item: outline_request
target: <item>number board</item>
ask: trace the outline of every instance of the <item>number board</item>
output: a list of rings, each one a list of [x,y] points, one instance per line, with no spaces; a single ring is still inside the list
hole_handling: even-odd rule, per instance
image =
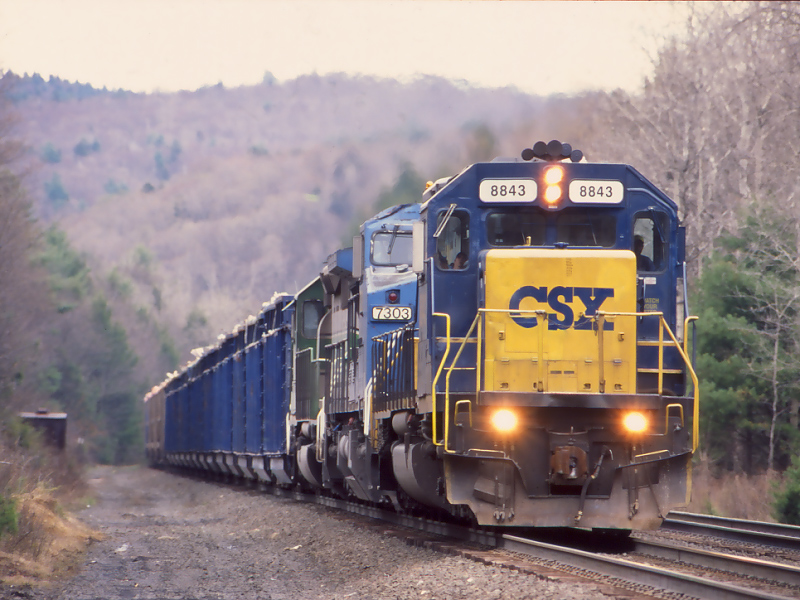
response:
[[[412,319],[412,311],[411,307],[405,306],[372,306],[372,320],[381,321],[407,321]]]
[[[621,181],[611,180],[574,180],[570,182],[568,193],[570,200],[575,203],[621,203],[624,195],[624,187]]]
[[[534,202],[538,191],[536,182],[532,179],[524,178],[526,179],[485,179],[480,182],[479,191],[479,199],[485,203],[495,203]]]

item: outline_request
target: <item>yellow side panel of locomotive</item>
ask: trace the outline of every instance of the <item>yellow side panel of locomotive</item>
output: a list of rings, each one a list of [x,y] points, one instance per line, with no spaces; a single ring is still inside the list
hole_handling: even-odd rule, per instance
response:
[[[492,391],[537,392],[630,393],[636,392],[636,316],[607,317],[601,343],[593,316],[598,311],[609,313],[632,313],[636,311],[636,256],[628,250],[574,250],[519,248],[490,250],[486,255],[485,278],[485,308],[506,312],[487,312],[484,336],[484,389]],[[513,311],[541,311],[531,313]]]

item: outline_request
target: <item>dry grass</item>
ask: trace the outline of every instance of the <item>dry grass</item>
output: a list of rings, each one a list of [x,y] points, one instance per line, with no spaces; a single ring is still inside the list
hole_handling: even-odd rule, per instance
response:
[[[2,446],[3,460],[0,466],[0,494],[14,501],[17,515],[17,531],[0,532],[0,582],[16,585],[44,583],[66,574],[77,566],[87,547],[98,535],[65,511],[64,506],[74,506],[86,493],[87,488],[80,465],[58,453],[53,453],[35,442],[31,448],[25,449],[9,444]]]
[[[17,503],[19,526],[16,534],[3,536],[0,540],[0,579],[5,583],[17,585],[27,583],[46,581],[68,573],[76,566],[91,541],[99,539],[99,535],[70,515],[63,513],[52,489],[39,484],[33,490],[12,495]]]
[[[709,470],[706,463],[694,466],[693,475],[692,501],[687,509],[692,512],[735,518],[749,519],[774,522],[772,514],[772,487],[779,480],[779,475],[766,473],[757,475],[750,475],[727,473],[716,475]]]

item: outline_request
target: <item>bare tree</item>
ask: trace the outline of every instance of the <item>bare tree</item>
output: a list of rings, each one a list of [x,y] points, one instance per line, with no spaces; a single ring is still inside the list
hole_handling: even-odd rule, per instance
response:
[[[31,255],[36,239],[36,228],[31,216],[30,204],[19,179],[11,170],[12,165],[20,158],[21,146],[12,136],[14,120],[9,103],[5,101],[0,90],[0,394],[6,398],[6,406],[20,405],[25,399],[10,392],[20,389],[24,380],[25,364],[32,346],[37,309],[41,304],[43,290],[31,264]]]
[[[632,96],[619,92],[607,96],[603,109],[611,126],[604,142],[617,150],[620,159],[641,166],[646,175],[668,192],[679,205],[684,223],[688,226],[689,258],[697,270],[701,269],[700,257],[707,255],[715,238],[725,231],[734,231],[743,207],[757,197],[768,203],[776,202],[791,213],[800,210],[800,165],[796,160],[800,136],[800,70],[799,51],[800,5],[788,3],[715,4],[712,10],[696,11],[689,20],[685,37],[673,39],[659,52],[653,77],[646,82],[642,95]]]

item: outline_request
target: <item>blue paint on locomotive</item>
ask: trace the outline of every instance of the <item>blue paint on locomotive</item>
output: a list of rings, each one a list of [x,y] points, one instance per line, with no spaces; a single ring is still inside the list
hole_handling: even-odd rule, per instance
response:
[[[412,270],[412,224],[420,219],[420,204],[393,206],[363,223],[361,231],[365,245],[364,254],[363,288],[366,292],[366,299],[362,306],[363,322],[360,328],[364,339],[365,351],[359,354],[359,372],[365,373],[368,380],[372,371],[372,350],[373,338],[417,321],[417,276]],[[407,314],[392,314],[392,307],[411,309]],[[382,315],[381,307],[389,309],[389,315]],[[398,295],[393,302],[389,296],[393,292]]]
[[[565,197],[553,208],[545,206],[542,200],[524,203],[514,201],[483,203],[477,195],[481,181],[487,179],[529,179],[540,182],[542,171],[553,163],[531,162],[510,159],[472,165],[450,180],[422,206],[421,217],[428,222],[426,244],[433,259],[426,268],[432,280],[433,298],[429,305],[431,312],[447,312],[451,318],[451,335],[458,338],[465,335],[479,307],[478,266],[482,256],[489,249],[502,246],[490,242],[492,215],[513,210],[517,219],[523,211],[541,214],[545,219],[544,238],[534,245],[545,248],[563,247],[559,242],[559,219],[562,214],[591,214],[597,218],[607,215],[614,228],[612,242],[597,249],[633,249],[635,220],[650,218],[659,224],[653,228],[663,255],[656,270],[640,274],[641,295],[638,310],[663,312],[671,330],[676,331],[676,291],[685,255],[684,242],[676,204],[631,166],[620,164],[585,163],[560,163],[569,179],[621,181],[624,191],[623,201],[611,203],[577,204]],[[437,255],[439,240],[433,237],[439,223],[454,203],[456,207],[451,217],[460,218],[468,227],[467,263],[464,269],[452,269],[452,265],[442,266]],[[640,367],[655,369],[658,363],[658,348],[640,347],[636,358]],[[474,389],[474,379],[470,374],[455,372],[450,383],[452,392]],[[639,324],[639,339],[658,340],[658,328],[656,319],[642,319]],[[429,319],[426,334],[429,339],[445,337],[445,320]],[[664,368],[679,370],[684,366],[677,350],[666,348]],[[466,347],[461,359],[464,364],[475,364],[474,347]],[[445,351],[445,344],[441,342],[435,345],[433,365],[438,365]],[[594,244],[571,244],[577,248],[596,248]],[[526,239],[520,239],[509,245],[525,245]],[[440,378],[438,391],[444,392],[444,381]]]

